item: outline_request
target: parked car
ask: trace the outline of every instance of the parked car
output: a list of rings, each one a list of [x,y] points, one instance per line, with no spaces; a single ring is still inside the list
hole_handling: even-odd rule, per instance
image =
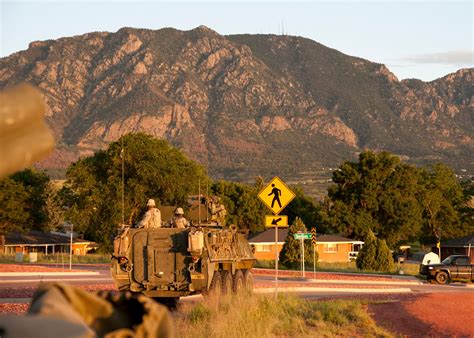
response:
[[[427,281],[432,283],[435,282],[439,284],[445,284],[451,281],[462,281],[469,280],[474,282],[474,265],[470,264],[470,259],[468,256],[460,255],[451,255],[438,264],[434,264],[420,265],[420,275],[427,275]]]

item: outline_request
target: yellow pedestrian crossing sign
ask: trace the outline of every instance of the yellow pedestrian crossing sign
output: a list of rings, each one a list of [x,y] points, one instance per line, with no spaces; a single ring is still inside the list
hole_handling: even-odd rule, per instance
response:
[[[258,196],[261,201],[276,215],[277,215],[294,199],[295,195],[286,185],[279,177],[275,177],[259,192]]]
[[[288,216],[280,215],[275,215],[277,216],[271,215],[272,216],[266,215],[265,218],[265,226],[268,227],[288,227]]]

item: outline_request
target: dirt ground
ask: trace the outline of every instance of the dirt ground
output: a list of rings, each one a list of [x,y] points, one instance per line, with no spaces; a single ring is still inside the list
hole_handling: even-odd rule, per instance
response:
[[[369,304],[369,312],[378,325],[397,335],[409,337],[474,337],[474,293],[431,293],[411,295],[402,299],[398,299],[376,304]]]

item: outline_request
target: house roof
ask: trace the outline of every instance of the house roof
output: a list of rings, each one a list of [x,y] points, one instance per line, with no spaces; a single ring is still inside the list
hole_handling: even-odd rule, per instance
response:
[[[249,238],[249,243],[266,243],[275,242],[275,230],[273,227],[262,232],[250,235]],[[279,229],[278,230],[278,243],[283,243],[285,240],[288,234],[288,228],[281,228]]]
[[[255,234],[249,236],[249,243],[275,243],[275,231],[273,227],[262,232]],[[346,238],[342,236],[338,235],[327,235],[321,234],[317,236],[317,243],[358,243],[362,244],[364,242]],[[278,243],[283,243],[288,235],[288,228],[283,229],[278,229]]]
[[[34,230],[26,233],[13,232],[5,235],[5,245],[39,245],[62,244],[70,244],[70,237],[49,233],[42,232]],[[73,243],[94,243],[87,240],[78,238],[73,238]]]
[[[444,247],[469,247],[469,243],[473,248],[474,246],[474,233],[464,237],[452,239],[451,240],[441,241],[441,246]]]
[[[338,235],[326,235],[322,234],[324,235],[317,235],[317,242],[320,243],[358,243],[362,244],[364,242],[360,241],[351,239]]]

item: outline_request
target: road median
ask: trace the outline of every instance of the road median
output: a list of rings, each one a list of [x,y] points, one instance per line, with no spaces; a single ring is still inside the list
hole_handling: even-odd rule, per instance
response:
[[[70,271],[58,272],[59,271],[51,272],[47,272],[43,271],[33,272],[29,271],[31,272],[0,272],[0,277],[19,277],[32,276],[36,277],[55,276],[88,276],[86,275],[93,276],[100,275],[100,272],[94,271],[76,271],[68,272]]]

